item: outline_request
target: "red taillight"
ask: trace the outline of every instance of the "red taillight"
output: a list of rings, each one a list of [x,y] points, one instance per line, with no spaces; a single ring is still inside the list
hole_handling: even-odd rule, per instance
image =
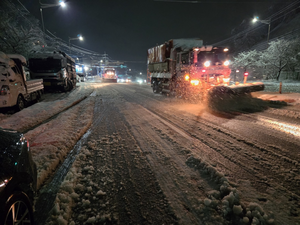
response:
[[[205,70],[204,68],[202,71],[203,73],[207,71]]]
[[[246,72],[245,71],[244,76],[248,76],[249,74],[250,73]]]
[[[4,95],[8,94],[9,88],[9,86],[5,85],[4,84],[1,88],[0,95]]]
[[[31,147],[30,146],[28,139],[27,142],[27,148]]]

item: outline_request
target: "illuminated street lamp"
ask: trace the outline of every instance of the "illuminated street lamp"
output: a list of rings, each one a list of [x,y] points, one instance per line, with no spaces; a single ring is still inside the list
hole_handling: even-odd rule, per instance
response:
[[[69,36],[69,49],[71,52],[71,40],[78,40],[83,41],[83,39],[82,35],[78,34],[76,38],[70,38]]]
[[[45,32],[45,28],[43,18],[43,14],[42,9],[44,8],[48,8],[53,7],[60,6],[64,8],[66,6],[65,2],[61,1],[59,3],[55,4],[45,4],[40,2],[40,0],[39,0],[40,6],[41,17],[43,29],[44,34]]]
[[[266,20],[259,20],[259,17],[254,17],[256,18],[253,18],[252,22],[255,23],[256,22],[260,22],[266,24],[268,24],[268,31],[267,42],[269,42],[270,28],[271,20],[270,19]]]

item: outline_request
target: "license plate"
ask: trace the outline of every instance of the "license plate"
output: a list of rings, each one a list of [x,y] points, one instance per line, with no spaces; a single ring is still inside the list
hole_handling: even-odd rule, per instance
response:
[[[51,82],[43,82],[44,86],[51,86]]]

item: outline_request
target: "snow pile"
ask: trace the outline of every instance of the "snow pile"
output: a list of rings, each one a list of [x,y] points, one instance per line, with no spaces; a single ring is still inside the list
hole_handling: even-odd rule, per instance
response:
[[[26,133],[25,136],[29,141],[34,161],[37,165],[38,177],[38,188],[55,169],[77,142],[90,126],[92,122],[92,118],[95,98],[90,97],[74,107],[62,113],[56,118]]]
[[[40,124],[44,121],[78,103],[84,99],[91,94],[91,90],[82,86],[71,92],[67,97],[61,100],[57,100],[52,102],[43,101],[35,104],[18,112],[7,118],[4,118],[4,116],[0,116],[0,126],[3,128],[16,130],[20,132],[23,132],[35,126]]]
[[[218,188],[217,190],[214,190],[209,193],[208,197],[203,200],[199,201],[200,204],[198,208],[200,214],[206,215],[206,213],[213,209],[217,211],[221,209],[222,215],[226,220],[231,221],[235,224],[250,224],[254,225],[267,224],[274,224],[273,215],[267,215],[263,210],[261,206],[256,203],[250,203],[246,204],[241,202],[236,188],[232,187],[229,180],[225,177],[223,173],[219,172],[216,168],[212,166],[208,163],[200,159],[193,156],[191,156],[187,159],[186,163],[188,166],[197,170],[203,175],[208,175]]]
[[[286,81],[281,81],[282,83],[282,92],[285,93],[299,93],[300,91],[300,82],[288,80],[284,80]],[[264,80],[263,83],[265,84],[265,88],[264,91],[269,92],[279,92],[279,90],[280,82],[275,80],[271,81]]]
[[[46,225],[67,224],[73,225],[78,224],[105,224],[105,222],[113,223],[117,223],[118,216],[110,211],[110,203],[107,194],[103,189],[107,184],[111,182],[109,173],[110,169],[105,164],[95,169],[92,165],[93,157],[98,156],[104,157],[105,151],[100,147],[104,145],[110,147],[112,142],[108,141],[112,138],[108,136],[98,141],[89,141],[86,146],[82,147],[74,162],[70,171],[66,177],[57,195],[54,206],[50,213],[51,215],[48,219]],[[101,184],[97,182],[99,178],[99,172],[103,175],[101,179]]]
[[[60,224],[58,225],[76,224],[73,222],[70,223],[68,222],[71,217],[72,212],[72,208],[76,201],[79,201],[79,196],[74,190],[79,187],[77,187],[76,184],[76,180],[77,180],[79,175],[81,175],[77,173],[80,158],[77,158],[72,167],[67,174],[57,194],[54,205],[50,213],[51,214],[48,218],[46,222],[46,225],[53,225]],[[84,189],[84,186],[80,188]]]

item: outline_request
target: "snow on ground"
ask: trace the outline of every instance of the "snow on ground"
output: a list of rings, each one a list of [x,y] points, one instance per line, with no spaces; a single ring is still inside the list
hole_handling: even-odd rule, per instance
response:
[[[85,98],[91,94],[91,89],[86,86],[80,86],[74,90],[65,98],[61,100],[56,100],[52,102],[44,101],[37,103],[14,114],[10,116],[0,114],[0,127],[8,129],[11,129],[23,132],[34,126],[41,124],[42,122],[63,111]]]
[[[28,132],[24,134],[29,141],[34,161],[37,165],[38,177],[38,188],[55,169],[58,164],[62,161],[67,154],[86,131],[92,123],[93,112],[94,108],[95,97],[91,97],[87,98],[91,93],[95,85],[91,86],[85,85],[80,85],[65,98],[61,100],[47,101],[40,102],[12,115],[8,115],[0,114],[0,127],[15,130],[22,132],[29,130]],[[59,115],[47,123],[42,124],[43,122],[57,114]],[[39,124],[43,125],[33,128]]]
[[[38,188],[55,169],[77,142],[90,126],[92,122],[94,103],[94,98],[90,97],[74,107],[64,112],[54,119],[32,130],[25,134],[25,137],[29,140],[34,161],[37,165],[38,177]]]
[[[83,147],[80,152],[77,156],[71,168],[65,178],[56,197],[54,205],[46,222],[46,225],[54,225],[58,224],[63,225],[75,225],[74,221],[70,221],[72,213],[72,208],[75,203],[79,201],[79,195],[81,191],[85,190],[85,187],[79,183],[78,184],[78,179],[82,178],[81,170],[81,166],[88,164],[88,159],[86,158],[92,154],[89,151],[86,147]],[[89,209],[89,205],[88,202],[82,202],[88,207],[85,207]]]

